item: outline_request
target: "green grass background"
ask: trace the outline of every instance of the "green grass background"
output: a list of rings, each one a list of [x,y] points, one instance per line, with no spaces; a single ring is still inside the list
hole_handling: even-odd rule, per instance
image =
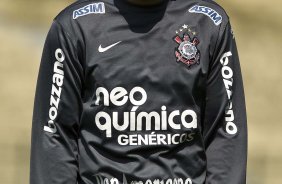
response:
[[[248,114],[249,139],[248,184],[282,184],[282,179],[282,110],[281,104],[282,100],[282,77],[281,73],[282,67],[282,0],[270,0],[266,1],[258,0],[218,0],[217,2],[223,6],[229,14],[237,40],[244,80]],[[44,41],[53,17],[62,9],[73,1],[70,0],[0,0],[0,7],[0,184],[28,184],[29,172],[30,137],[32,111],[36,80]]]

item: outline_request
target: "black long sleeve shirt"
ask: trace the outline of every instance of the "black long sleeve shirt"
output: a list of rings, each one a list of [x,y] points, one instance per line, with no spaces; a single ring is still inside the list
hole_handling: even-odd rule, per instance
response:
[[[164,1],[160,4],[148,7],[137,6],[129,3],[125,0],[83,0],[70,5],[55,18],[47,37],[43,53],[38,77],[33,116],[30,184],[37,184],[162,184],[244,184],[246,171],[247,139],[246,114],[243,87],[237,50],[229,19],[224,10],[213,1],[191,0]]]

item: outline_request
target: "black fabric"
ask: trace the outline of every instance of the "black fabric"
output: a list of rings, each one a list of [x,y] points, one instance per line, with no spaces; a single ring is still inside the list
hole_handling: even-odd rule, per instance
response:
[[[33,116],[30,175],[30,184],[127,184],[242,184],[246,183],[247,133],[247,124],[242,77],[235,40],[228,17],[222,8],[212,1],[189,0],[165,1],[158,5],[147,8],[130,4],[124,0],[101,0],[81,0],[69,6],[55,18],[46,39],[38,77]],[[105,14],[97,7],[88,6],[103,1],[105,8]]]

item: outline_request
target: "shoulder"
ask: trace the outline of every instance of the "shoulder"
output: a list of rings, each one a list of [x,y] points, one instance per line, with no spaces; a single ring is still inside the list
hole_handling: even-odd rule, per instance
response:
[[[53,24],[51,25],[51,29],[59,31],[65,35],[72,43],[76,48],[80,48],[83,44],[84,40],[84,33],[82,29],[81,30],[82,24],[81,19],[76,19],[79,17],[87,14],[93,13],[93,11],[100,11],[100,5],[104,5],[104,1],[106,0],[79,0],[71,4],[62,10],[58,14],[53,20]],[[87,21],[83,21],[84,24],[86,24],[90,21],[85,20]]]
[[[77,37],[82,34],[81,29],[80,31],[81,26],[81,22],[79,18],[85,15],[87,15],[93,13],[101,13],[105,11],[105,7],[104,2],[106,0],[78,0],[65,8],[54,18],[54,22],[55,22],[67,33],[72,37]],[[89,21],[83,21],[84,24],[88,22]]]
[[[91,13],[91,9],[93,11],[100,9],[99,8],[104,6],[104,4],[103,0],[80,0],[71,4],[62,10],[54,19],[55,20],[60,22],[69,21],[73,20],[77,18],[83,14],[88,13],[86,12]]]
[[[93,13],[97,14],[104,13],[105,13],[105,7],[104,0],[79,0],[75,2],[68,6],[59,13],[54,19],[57,22],[61,25],[66,28],[71,28],[73,25],[78,23],[77,19],[80,17]]]
[[[214,20],[215,24],[221,24],[226,25],[229,21],[229,17],[224,8],[213,0],[197,0],[193,1],[195,2],[194,6],[193,6],[188,10],[191,12],[196,13],[200,13],[204,14],[208,16]]]

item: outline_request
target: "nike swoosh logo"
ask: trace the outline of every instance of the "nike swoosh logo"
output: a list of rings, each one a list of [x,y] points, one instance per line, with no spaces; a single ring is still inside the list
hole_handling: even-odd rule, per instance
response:
[[[101,53],[106,51],[113,47],[121,42],[122,41],[119,41],[106,47],[102,47],[101,45],[99,46],[98,51]]]

